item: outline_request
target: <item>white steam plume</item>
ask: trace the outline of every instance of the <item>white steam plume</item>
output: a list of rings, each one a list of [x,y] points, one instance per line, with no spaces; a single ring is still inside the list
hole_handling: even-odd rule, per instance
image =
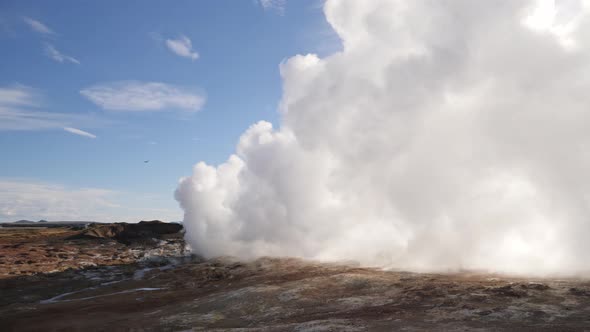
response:
[[[590,107],[589,1],[553,1],[391,0],[356,1],[328,0],[325,4],[325,16],[343,42],[343,51],[322,59],[313,54],[294,56],[280,65],[284,88],[279,129],[264,121],[251,126],[240,139],[235,155],[217,167],[198,162],[191,177],[182,179],[175,195],[185,211],[186,236],[196,251],[206,256],[231,255],[245,258],[266,255],[295,256],[327,260],[357,260],[365,264],[417,270],[482,269],[513,273],[573,273],[590,270]]]

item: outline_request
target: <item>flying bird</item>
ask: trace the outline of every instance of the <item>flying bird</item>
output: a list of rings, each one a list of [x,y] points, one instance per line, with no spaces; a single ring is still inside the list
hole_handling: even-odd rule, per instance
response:
[[[149,163],[149,160],[145,160],[144,163]]]

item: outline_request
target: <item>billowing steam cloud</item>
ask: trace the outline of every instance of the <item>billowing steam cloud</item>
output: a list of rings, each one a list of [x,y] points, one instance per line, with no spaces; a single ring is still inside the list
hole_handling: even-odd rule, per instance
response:
[[[284,85],[279,129],[264,121],[252,125],[239,140],[236,154],[217,167],[198,162],[191,177],[182,179],[175,195],[184,209],[188,239],[196,251],[207,256],[224,255],[251,257],[262,255],[285,255],[327,260],[356,260],[366,264],[417,270],[482,269],[516,273],[572,273],[590,270],[590,47],[590,1],[532,1],[328,0],[325,4],[326,18],[343,41],[343,51],[322,59],[314,55],[297,55],[280,64]]]

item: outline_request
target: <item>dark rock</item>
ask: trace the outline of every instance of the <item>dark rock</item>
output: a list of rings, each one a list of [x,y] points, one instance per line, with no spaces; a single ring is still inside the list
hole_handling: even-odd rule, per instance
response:
[[[520,297],[526,296],[526,292],[519,290],[515,289],[512,285],[505,285],[507,286],[496,287],[487,289],[487,292],[500,296],[515,297],[519,298]]]
[[[525,289],[540,290],[546,290],[550,288],[548,285],[541,283],[534,282],[530,282],[526,284],[521,284],[520,287]]]
[[[590,296],[590,290],[586,289],[572,287],[572,288],[569,289],[569,293],[576,296]]]
[[[174,223],[167,223],[157,220],[151,221],[142,221],[136,224],[126,223],[98,224],[91,224],[85,230],[75,237],[114,239],[122,243],[129,244],[136,241],[149,240],[153,238],[160,238],[164,235],[171,234],[175,234],[179,232],[183,229],[182,225]]]

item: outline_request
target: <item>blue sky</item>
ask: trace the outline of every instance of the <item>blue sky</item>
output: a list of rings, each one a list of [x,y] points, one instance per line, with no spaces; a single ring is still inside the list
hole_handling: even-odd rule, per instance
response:
[[[296,54],[316,53],[324,56],[338,49],[340,45],[323,17],[320,0],[290,1],[217,0],[203,1],[144,1],[63,1],[56,3],[40,1],[5,0],[0,3],[0,40],[2,59],[0,65],[0,221],[46,218],[136,220],[144,218],[181,219],[183,214],[172,196],[179,178],[190,174],[192,166],[199,161],[217,165],[233,152],[239,136],[250,125],[260,119],[278,123],[276,107],[281,95],[280,62]]]

